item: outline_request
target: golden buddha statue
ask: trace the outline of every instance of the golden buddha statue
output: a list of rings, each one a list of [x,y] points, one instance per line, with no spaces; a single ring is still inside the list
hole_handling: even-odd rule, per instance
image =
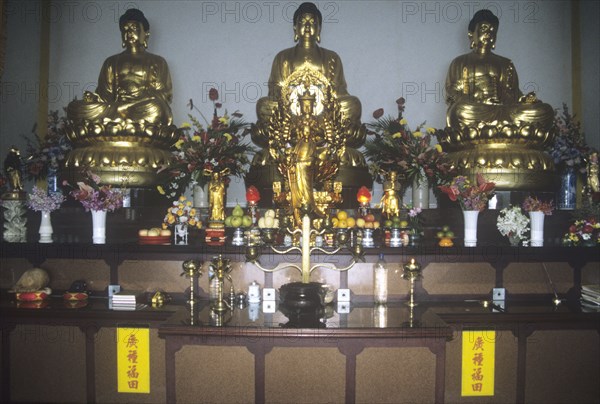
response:
[[[134,186],[152,186],[156,180],[157,168],[169,163],[171,157],[168,149],[176,140],[176,128],[172,123],[172,114],[170,105],[172,98],[172,83],[167,63],[162,57],[146,52],[150,33],[148,21],[140,10],[130,8],[118,19],[124,51],[107,59],[102,66],[98,80],[98,86],[95,92],[86,91],[82,100],[74,100],[67,106],[67,117],[69,121],[68,135],[75,147],[66,160],[66,167],[95,166],[105,183],[119,184],[123,182],[122,171],[129,171],[127,182]]]
[[[344,129],[343,135],[346,139],[346,150],[342,158],[340,170],[337,180],[343,182],[344,186],[357,187],[364,185],[372,186],[372,179],[368,172],[365,159],[361,152],[356,149],[364,144],[367,132],[360,120],[361,114],[361,104],[357,97],[349,95],[340,58],[335,52],[319,47],[322,22],[322,15],[314,3],[302,3],[294,13],[294,39],[298,45],[279,52],[274,59],[268,85],[269,91],[268,96],[260,99],[257,104],[257,122],[252,129],[252,142],[265,149],[255,155],[250,172],[246,179],[247,185],[251,184],[270,192],[272,182],[279,180],[275,175],[275,170],[272,165],[273,161],[267,150],[272,134],[269,129],[269,123],[280,99],[284,97],[290,98],[292,115],[301,116],[301,107],[299,101],[300,86],[285,89],[286,82],[289,87],[298,84],[291,78],[302,70],[311,70],[321,75],[322,79],[320,83],[313,83],[310,91],[316,94],[316,100],[312,114],[320,119],[326,107],[323,103],[324,95],[324,87],[328,86],[335,92],[340,108],[340,112],[349,124]]]
[[[472,52],[458,57],[451,62],[446,79],[447,111],[447,129],[441,142],[450,153],[459,170],[473,176],[478,172],[484,173],[485,177],[495,181],[499,189],[545,189],[551,186],[554,177],[548,173],[554,170],[553,162],[542,150],[544,144],[552,140],[554,111],[550,105],[540,102],[533,92],[523,95],[519,88],[517,72],[512,62],[508,59],[493,53],[499,24],[498,18],[489,10],[478,10],[470,21],[468,31]]]

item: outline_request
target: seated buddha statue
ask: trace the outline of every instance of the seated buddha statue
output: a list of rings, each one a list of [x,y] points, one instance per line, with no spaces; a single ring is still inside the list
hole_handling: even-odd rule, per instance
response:
[[[495,46],[499,23],[498,19],[490,10],[478,10],[470,21],[468,31],[472,52],[460,56],[451,61],[446,80],[446,89],[448,109],[447,116],[447,125],[454,128],[469,126],[476,126],[482,123],[532,123],[546,130],[553,125],[554,111],[551,106],[540,102],[532,92],[524,96],[520,90],[517,73],[511,60],[493,53]]]
[[[171,79],[167,63],[162,57],[147,52],[149,33],[149,23],[142,12],[136,9],[128,9],[120,18],[119,23],[124,51],[106,59],[101,69],[98,81],[98,86],[95,92],[86,91],[82,100],[74,100],[67,106],[67,119],[74,121],[86,120],[101,122],[106,118],[113,120],[118,119],[136,121],[143,121],[168,125],[172,124],[172,113],[169,105],[172,99],[172,88]]]
[[[170,106],[172,99],[172,84],[168,66],[164,58],[146,51],[150,31],[149,22],[139,9],[129,9],[118,19],[124,51],[107,58],[103,64],[99,76],[96,92],[85,91],[82,100],[75,100],[67,105],[67,134],[75,148],[67,157],[65,166],[69,169],[86,165],[94,166],[104,182],[111,184],[123,182],[115,168],[127,166],[130,185],[137,186],[154,185],[157,168],[171,161],[169,148],[176,140],[176,128],[172,123],[172,114]],[[114,171],[109,176],[108,171]]]
[[[344,176],[344,168],[357,168],[366,175],[367,180],[360,179],[355,175],[349,175],[349,183],[358,179],[357,183],[372,181],[367,171],[364,156],[356,149],[364,144],[366,133],[365,129],[360,120],[361,116],[361,104],[358,98],[348,94],[347,86],[340,57],[335,52],[319,46],[322,22],[322,15],[314,3],[302,3],[295,12],[293,18],[294,39],[297,43],[296,46],[280,51],[274,58],[268,84],[268,96],[258,100],[256,109],[258,119],[252,130],[252,138],[253,142],[264,149],[255,155],[251,172],[258,167],[267,166],[271,163],[268,150],[269,140],[269,134],[268,123],[281,97],[287,95],[293,100],[291,108],[294,115],[300,116],[300,107],[297,99],[298,95],[292,90],[282,88],[282,84],[301,69],[311,69],[324,77],[327,82],[336,93],[342,115],[348,122],[344,135],[346,139],[346,151],[342,157],[342,167],[340,176]],[[318,117],[323,111],[324,106],[321,102],[322,91],[314,88],[310,91],[316,90],[317,98],[313,114]],[[270,188],[270,182],[264,188]],[[257,174],[256,178],[265,176]],[[345,186],[347,181],[341,179]]]
[[[541,178],[554,169],[553,163],[541,150],[544,144],[552,140],[554,111],[550,105],[541,102],[533,92],[524,95],[520,90],[517,73],[511,60],[493,53],[495,47],[499,23],[498,19],[490,10],[480,10],[475,13],[468,26],[468,37],[471,43],[472,52],[459,56],[451,62],[446,78],[447,126],[444,137],[439,140],[455,161],[458,169],[467,175],[474,175],[478,171],[497,184],[499,189],[543,189],[550,186],[551,177]]]

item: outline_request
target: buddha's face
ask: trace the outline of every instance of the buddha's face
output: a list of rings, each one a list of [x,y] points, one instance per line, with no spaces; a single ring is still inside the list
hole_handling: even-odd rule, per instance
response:
[[[494,48],[495,46],[497,31],[497,27],[490,23],[485,21],[483,21],[476,24],[474,32],[469,32],[469,38],[471,39],[474,49],[479,49],[483,50],[488,51]]]
[[[294,27],[294,31],[297,38],[310,39],[316,39],[319,37],[321,28],[318,21],[317,17],[314,15],[309,13],[305,13],[300,15]]]
[[[146,46],[149,33],[145,31],[142,23],[137,21],[126,21],[122,26],[121,30],[123,45],[128,48],[136,47],[141,46]]]

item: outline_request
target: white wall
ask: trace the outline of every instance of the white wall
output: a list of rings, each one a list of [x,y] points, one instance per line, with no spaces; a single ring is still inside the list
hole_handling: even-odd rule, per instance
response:
[[[402,95],[407,99],[406,117],[413,126],[427,119],[430,126],[443,127],[445,122],[445,107],[443,88],[447,67],[453,58],[470,50],[466,34],[469,19],[478,8],[488,7],[501,18],[496,53],[512,59],[516,66],[523,91],[535,90],[540,99],[558,108],[564,101],[571,105],[570,24],[570,3],[565,1],[321,1],[317,4],[323,12],[322,46],[337,51],[343,61],[349,92],[361,99],[363,106],[363,122],[371,121],[371,112],[380,107],[395,115],[395,100]],[[151,25],[150,51],[165,57],[169,64],[174,85],[173,112],[176,124],[185,121],[189,98],[210,114],[206,92],[216,83],[227,109],[241,111],[248,121],[255,121],[255,101],[267,92],[266,84],[274,55],[281,49],[293,46],[292,15],[300,1],[100,1],[54,1],[51,8],[50,109],[61,109],[75,96],[80,97],[84,89],[94,88],[101,64],[106,57],[122,51],[117,19],[127,7],[136,6],[144,12]],[[243,194],[233,186],[230,202],[236,198],[243,200]],[[597,74],[597,49],[592,69]],[[27,123],[36,120],[33,111]],[[16,69],[12,63],[6,72]],[[596,144],[598,135],[596,130],[593,134]],[[8,135],[3,129],[2,140]]]

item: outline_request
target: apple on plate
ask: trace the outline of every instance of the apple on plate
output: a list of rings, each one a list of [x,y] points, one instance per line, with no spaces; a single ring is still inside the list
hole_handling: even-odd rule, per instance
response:
[[[165,237],[170,236],[172,235],[171,230],[167,229],[162,229],[160,232],[160,236],[161,236]]]
[[[147,237],[148,235],[148,230],[146,229],[142,229],[138,231],[138,236],[143,237]]]
[[[160,235],[160,229],[155,228],[151,228],[153,229],[148,230],[147,236],[150,237],[155,237]]]

